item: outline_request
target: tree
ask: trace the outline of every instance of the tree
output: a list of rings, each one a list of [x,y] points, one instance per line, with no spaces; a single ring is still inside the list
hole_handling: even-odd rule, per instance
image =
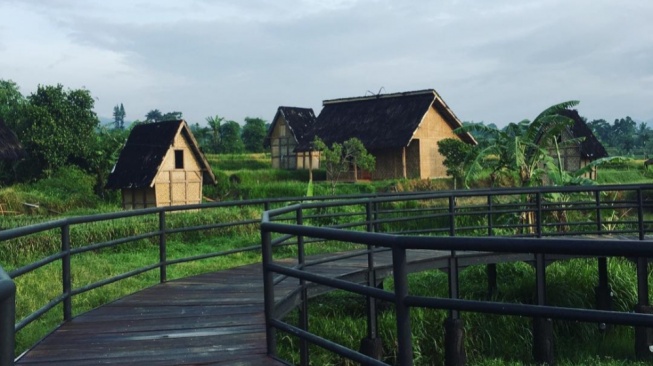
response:
[[[201,149],[206,152],[210,151],[211,147],[210,142],[211,136],[210,132],[210,128],[205,126],[200,126],[199,123],[194,123],[196,124],[190,125],[191,132],[192,132]]]
[[[443,163],[447,169],[447,175],[452,176],[455,190],[457,186],[457,181],[463,179],[466,168],[467,162],[473,160],[473,155],[471,154],[473,146],[455,138],[449,138],[438,141],[438,147],[440,154],[444,156],[444,160]]]
[[[22,118],[16,131],[30,157],[20,164],[28,178],[35,178],[44,172],[48,175],[66,164],[82,164],[90,158],[91,150],[95,137],[95,130],[100,124],[94,111],[94,100],[89,91],[84,89],[72,90],[64,90],[62,84],[56,86],[39,86],[36,92],[28,97],[28,102],[22,114]]]
[[[478,176],[481,170],[488,167],[492,170],[491,176],[493,181],[497,173],[505,172],[516,175],[519,186],[526,187],[541,184],[546,173],[545,160],[552,159],[546,147],[551,141],[556,139],[564,129],[573,125],[573,121],[569,117],[562,116],[559,112],[577,105],[578,101],[569,101],[551,106],[538,115],[532,122],[525,120],[519,123],[512,123],[502,130],[492,129],[482,125],[474,125],[464,126],[456,130],[457,133],[474,131],[479,128],[488,134],[491,143],[486,147],[480,150],[472,162],[465,177],[465,184],[468,185],[469,180]]]
[[[342,144],[334,143],[329,148],[317,135],[312,143],[315,150],[320,151],[326,167],[327,177],[330,181],[332,190],[332,194],[335,194],[335,188],[342,174],[348,172],[353,168],[354,174],[355,181],[357,177],[357,169],[359,168],[370,171],[375,170],[375,159],[373,155],[369,154],[361,141],[356,138],[351,138],[347,140]]]
[[[259,153],[265,151],[264,145],[264,141],[267,134],[266,124],[265,120],[259,118],[255,118],[245,117],[245,125],[242,129],[242,138],[246,151],[254,153]]]
[[[125,113],[124,107],[122,103],[119,104],[121,105],[118,105],[114,106],[114,110],[113,114],[114,118],[114,128],[117,129],[124,129],[124,125]]]
[[[145,118],[146,118],[145,122],[147,123],[158,122],[162,120],[163,115],[160,110],[156,109],[152,110],[151,110],[146,114]]]
[[[241,132],[240,134],[241,127],[237,122],[233,121],[228,121],[221,125],[219,131],[220,139],[220,143],[218,151],[220,153],[226,153],[233,154],[244,153],[245,147],[241,138]]]
[[[12,129],[17,129],[19,122],[21,110],[26,101],[25,97],[20,93],[19,88],[16,83],[10,80],[0,80],[0,118]]]
[[[162,115],[160,121],[175,120],[179,120],[183,118],[182,115],[183,115],[182,112],[176,111],[172,111],[174,112],[168,112]]]
[[[217,115],[213,116],[205,117],[211,131],[211,142],[210,144],[211,148],[211,152],[215,153],[219,153],[221,139],[220,138],[220,132],[221,124],[225,118]]]

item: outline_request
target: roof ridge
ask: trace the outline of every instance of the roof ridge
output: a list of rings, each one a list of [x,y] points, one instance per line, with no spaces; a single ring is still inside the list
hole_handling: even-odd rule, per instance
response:
[[[333,99],[327,100],[323,100],[323,105],[340,103],[351,102],[356,102],[360,101],[390,98],[403,97],[430,94],[438,98],[440,98],[439,94],[437,93],[435,89],[424,89],[420,90],[402,92],[370,95],[369,96],[351,97]]]

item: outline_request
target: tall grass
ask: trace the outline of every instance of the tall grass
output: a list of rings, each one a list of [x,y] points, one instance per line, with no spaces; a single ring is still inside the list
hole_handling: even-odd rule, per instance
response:
[[[465,348],[470,365],[512,365],[533,364],[532,351],[532,320],[525,317],[462,313],[465,330]],[[634,359],[634,334],[631,327],[612,327],[604,331],[596,324],[554,320],[554,335],[556,358],[560,365],[645,365]],[[309,328],[311,332],[352,349],[358,349],[360,341],[366,336],[365,298],[338,290],[309,301]],[[551,264],[547,274],[547,298],[550,305],[581,308],[592,308],[594,303],[594,287],[597,283],[596,259],[575,259]],[[410,310],[415,365],[438,365],[444,363],[444,321],[448,315],[444,310],[414,308]],[[519,262],[498,264],[498,289],[490,300],[512,303],[534,303],[535,275],[532,266]],[[612,285],[615,290],[614,309],[621,311],[632,311],[636,302],[634,267],[628,260],[616,258],[609,261]],[[446,273],[438,271],[428,271],[409,275],[410,295],[422,296],[448,297],[448,282]],[[385,351],[384,361],[393,365],[397,357],[396,321],[392,304],[379,302],[379,331]],[[487,300],[487,283],[485,266],[471,266],[460,272],[460,294],[463,299]],[[298,360],[299,340],[290,335],[280,334],[280,355],[296,364]],[[314,364],[327,365],[355,365],[317,347],[311,347],[311,359]],[[288,315],[287,322],[297,324],[297,312]],[[385,281],[386,289],[393,289],[392,278]]]

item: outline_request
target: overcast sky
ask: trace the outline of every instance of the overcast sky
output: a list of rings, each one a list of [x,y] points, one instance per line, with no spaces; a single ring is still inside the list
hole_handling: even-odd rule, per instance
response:
[[[628,115],[637,120],[653,120],[653,0],[542,0],[538,1],[500,0],[422,0],[268,0],[219,1],[207,0],[0,0],[0,78],[16,81],[25,96],[35,91],[38,84],[88,89],[96,99],[96,113],[102,117],[111,117],[114,105],[123,102],[128,120],[143,119],[148,110],[181,111],[187,121],[204,123],[206,117],[216,114],[242,123],[245,116],[272,119],[278,106],[312,107],[319,114],[322,100],[384,92],[388,93],[435,88],[461,120],[503,124],[534,118],[541,110],[559,101],[580,100],[579,113],[589,119],[604,118],[610,122]]]

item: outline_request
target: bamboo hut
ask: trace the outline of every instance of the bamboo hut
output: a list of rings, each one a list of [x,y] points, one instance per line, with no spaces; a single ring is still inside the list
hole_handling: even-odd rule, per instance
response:
[[[565,129],[558,137],[560,160],[563,170],[572,172],[582,168],[594,161],[601,158],[608,157],[607,151],[591,130],[583,119],[576,110],[562,110],[560,114],[574,121],[573,125],[569,128]],[[554,146],[550,145],[547,147],[551,155],[557,159],[558,155]],[[597,179],[597,170],[595,168],[586,175],[590,179]],[[580,139],[580,141],[575,143],[564,143],[572,139]]]
[[[436,91],[432,89],[426,90],[329,100],[323,101],[323,107],[311,135],[297,146],[296,151],[307,151],[314,136],[321,138],[326,144],[341,143],[353,137],[358,138],[376,159],[376,166],[373,172],[355,170],[358,175],[357,179],[381,179],[414,178],[424,179],[446,177],[446,169],[443,163],[444,157],[438,152],[437,141],[447,138],[456,138],[470,144],[477,144],[476,140],[468,133],[456,134],[452,130],[462,126],[461,122]],[[349,179],[354,181],[353,172]]]
[[[202,203],[202,187],[204,183],[216,184],[215,176],[184,119],[154,123],[142,124],[133,128],[113,170],[108,178],[106,189],[120,189],[122,194],[123,209],[130,209]]]
[[[13,161],[21,159],[26,157],[26,154],[19,141],[16,135],[7,127],[2,119],[0,119],[0,160],[5,161]]]
[[[307,150],[298,152],[294,150],[300,142],[304,142],[310,131],[314,126],[316,118],[312,109],[308,108],[286,107],[279,107],[268,132],[265,142],[267,147],[270,148],[271,154],[272,167],[280,169],[315,169],[319,168],[319,152]]]

